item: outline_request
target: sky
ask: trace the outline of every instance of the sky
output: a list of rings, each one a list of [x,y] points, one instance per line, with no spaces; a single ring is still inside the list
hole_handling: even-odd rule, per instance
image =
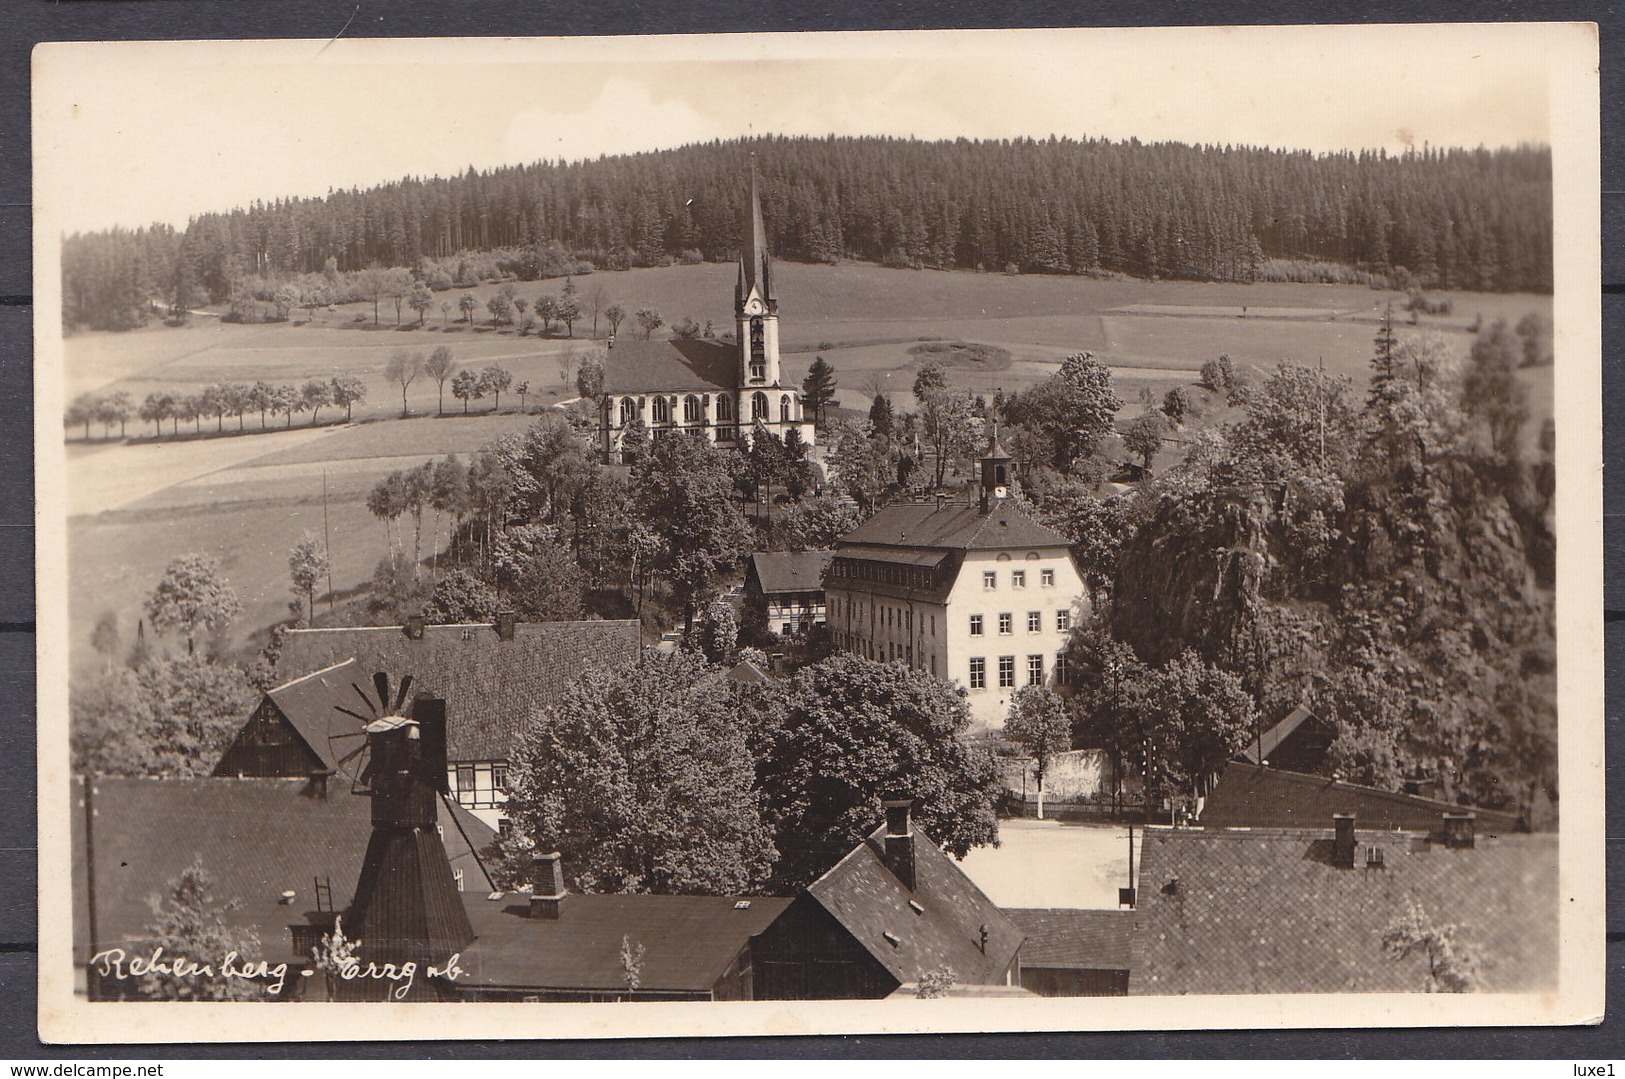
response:
[[[164,222],[183,227],[190,216],[258,201],[541,160],[573,160],[759,134],[1000,138],[1061,136],[1261,145],[1317,151],[1549,142],[1549,68],[1574,27],[1501,25],[909,32],[609,38],[92,43],[40,46],[34,56],[35,196],[40,223],[59,233]]]

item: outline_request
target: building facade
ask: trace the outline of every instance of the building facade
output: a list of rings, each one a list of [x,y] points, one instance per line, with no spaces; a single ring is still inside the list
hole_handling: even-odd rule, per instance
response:
[[[606,461],[621,460],[621,444],[629,428],[639,425],[652,437],[675,432],[703,434],[710,442],[726,445],[747,444],[758,426],[782,438],[794,432],[810,447],[815,441],[814,425],[804,422],[800,388],[784,381],[781,370],[779,317],[753,159],[749,181],[749,198],[734,302],[735,330],[732,342],[698,338],[610,342],[599,422],[599,444]]]
[[[826,599],[822,581],[834,552],[828,551],[755,552],[748,562],[744,587],[745,602],[767,630],[783,637],[801,636],[826,622]]]
[[[1002,727],[1016,690],[1029,685],[1065,686],[1070,682],[1065,651],[1073,625],[1087,613],[1086,589],[1065,537],[1017,509],[1007,501],[1010,462],[995,433],[982,460],[979,503],[966,505],[940,498],[934,503],[893,504],[838,541],[826,582],[827,624],[836,646],[877,661],[902,663],[965,687],[974,719],[989,727]]]

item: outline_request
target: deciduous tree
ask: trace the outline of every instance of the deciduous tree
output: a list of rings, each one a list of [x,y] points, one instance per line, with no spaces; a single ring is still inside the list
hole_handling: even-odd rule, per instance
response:
[[[781,854],[774,876],[777,888],[798,889],[826,871],[884,819],[883,800],[912,796],[916,823],[933,842],[957,857],[998,839],[994,803],[999,786],[991,756],[961,739],[971,720],[965,699],[954,686],[900,664],[876,663],[845,652],[798,671],[789,689],[759,773],[763,797]]]
[[[1044,820],[1044,783],[1051,762],[1056,755],[1072,748],[1073,720],[1065,701],[1052,689],[1042,686],[1026,686],[1017,692],[1012,702],[1004,730],[1005,736],[1024,748],[1033,758],[1033,771],[1037,781],[1037,817]]]
[[[385,366],[385,378],[400,386],[402,398],[402,416],[408,416],[407,392],[411,384],[423,370],[424,359],[422,353],[396,349]]]
[[[288,556],[291,586],[295,595],[305,600],[307,624],[314,624],[314,592],[328,573],[329,562],[320,540],[312,533],[306,531]]]
[[[726,895],[754,891],[768,876],[775,855],[770,833],[760,816],[754,765],[742,728],[736,723],[723,675],[692,653],[650,654],[629,670],[588,669],[558,704],[534,713],[514,756],[507,812],[517,828],[543,849],[559,849],[571,886],[589,892]]]
[[[225,629],[241,612],[241,603],[214,558],[201,554],[187,554],[172,560],[146,602],[146,610],[153,627],[161,631],[176,629],[184,634],[189,655],[195,651],[195,637],[200,630],[217,631]]]
[[[437,411],[443,415],[443,399],[445,383],[457,369],[450,349],[445,346],[439,346],[432,351],[425,365],[425,371],[437,381],[439,396]]]

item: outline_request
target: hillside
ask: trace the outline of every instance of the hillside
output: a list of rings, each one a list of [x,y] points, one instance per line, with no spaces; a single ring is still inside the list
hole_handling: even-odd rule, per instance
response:
[[[1074,139],[934,142],[870,138],[789,139],[766,137],[573,163],[537,163],[448,178],[408,179],[381,187],[200,215],[184,230],[162,227],[74,235],[64,244],[64,324],[125,329],[142,321],[152,298],[183,306],[268,292],[296,276],[325,274],[330,285],[373,264],[408,267],[432,287],[463,286],[503,274],[529,280],[592,267],[617,269],[679,261],[727,261],[735,255],[749,155],[755,153],[772,248],[780,258],[813,263],[854,259],[895,266],[1223,281],[1393,278],[1400,285],[1493,291],[1551,290],[1551,156],[1547,148],[1321,156],[1256,149]]]

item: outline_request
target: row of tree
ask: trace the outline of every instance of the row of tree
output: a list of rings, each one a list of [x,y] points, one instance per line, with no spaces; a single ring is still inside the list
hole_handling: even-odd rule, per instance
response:
[[[430,264],[425,287],[451,287],[505,272],[528,278],[685,259],[728,260],[738,255],[749,153],[757,152],[770,246],[781,257],[814,262],[854,258],[899,265],[1047,273],[1115,273],[1251,281],[1276,260],[1356,266],[1385,276],[1400,267],[1422,287],[1550,291],[1552,278],[1551,161],[1547,147],[1316,154],[1241,147],[1062,139],[921,141],[912,139],[767,137],[571,163],[540,163],[267,203],[195,217],[183,231],[168,226],[73,235],[63,251],[65,324],[117,329],[154,295],[173,296],[176,282],[223,302],[248,275],[281,282],[296,275]]]
[[[239,431],[245,429],[245,416],[259,412],[261,429],[267,428],[267,416],[283,416],[288,427],[296,414],[310,412],[312,426],[319,422],[321,408],[331,406],[345,408],[347,421],[353,416],[353,406],[365,398],[366,385],[356,376],[335,376],[329,380],[311,379],[297,387],[290,384],[276,386],[261,380],[254,383],[214,383],[191,395],[165,390],[152,390],[137,408],[126,390],[103,395],[85,393],[74,398],[63,415],[67,428],[82,428],[85,439],[91,438],[90,424],[101,424],[104,437],[110,437],[112,425],[119,426],[119,438],[125,436],[127,422],[134,417],[154,425],[154,436],[161,436],[164,421],[172,424],[171,434],[177,434],[180,422],[193,422],[195,432],[201,432],[204,419],[215,418],[218,432],[223,432],[226,417],[236,418]]]

